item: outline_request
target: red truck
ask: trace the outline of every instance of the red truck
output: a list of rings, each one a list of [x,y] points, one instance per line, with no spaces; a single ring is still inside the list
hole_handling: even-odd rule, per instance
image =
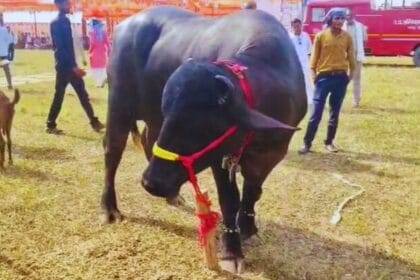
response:
[[[357,21],[361,22],[367,27],[368,39],[365,49],[367,54],[378,56],[413,56],[413,60],[416,66],[420,68],[420,0],[340,0],[336,1],[330,0],[308,0],[304,14],[304,29],[312,37],[321,30],[323,25],[322,21],[328,10],[334,7],[341,7],[351,9]]]

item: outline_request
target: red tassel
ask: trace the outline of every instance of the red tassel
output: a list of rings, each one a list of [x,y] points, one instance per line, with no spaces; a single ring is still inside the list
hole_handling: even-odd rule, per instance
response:
[[[210,211],[210,212],[203,214],[198,213],[196,214],[199,219],[200,223],[198,230],[199,240],[201,247],[205,247],[208,241],[208,234],[217,227],[220,217],[218,213],[213,211]]]

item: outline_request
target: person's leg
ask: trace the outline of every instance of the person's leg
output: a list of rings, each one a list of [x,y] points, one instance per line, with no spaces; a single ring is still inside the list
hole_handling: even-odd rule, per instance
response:
[[[93,129],[97,131],[98,131],[105,127],[100,123],[97,117],[95,117],[93,109],[91,104],[89,98],[88,92],[86,91],[85,84],[82,78],[75,76],[77,75],[72,75],[70,81],[71,84],[77,94],[81,104],[85,112],[89,119],[91,125]]]
[[[62,105],[66,88],[69,82],[69,77],[70,79],[69,73],[61,72],[57,72],[56,75],[55,93],[54,96],[50,109],[47,122],[47,128],[50,129],[55,129],[57,125],[56,124],[56,120],[60,112]]]
[[[342,75],[334,77],[334,84],[332,85],[331,94],[329,99],[330,111],[330,115],[327,134],[327,138],[325,141],[325,145],[332,145],[335,137],[338,125],[340,111],[346,92],[348,81],[347,75]]]
[[[101,82],[100,86],[102,89],[105,85],[107,81],[107,73],[106,68],[102,68],[104,69],[101,69]]]
[[[100,71],[98,68],[92,68],[91,70],[92,76],[95,82],[95,85],[96,87],[100,87],[101,84]]]
[[[321,120],[325,104],[329,91],[330,77],[325,77],[318,80],[315,84],[315,88],[313,100],[313,109],[308,124],[306,133],[304,138],[304,142],[305,146],[309,149],[316,134],[319,124]]]
[[[306,92],[307,96],[308,106],[308,111],[310,115],[313,111],[314,104],[313,106],[313,104],[314,88],[312,80],[310,76],[310,72],[309,67],[306,67],[306,70],[304,71],[305,85]]]
[[[7,64],[2,66],[4,71],[8,86],[9,89],[12,89],[13,87],[12,83],[12,79],[11,75],[10,68],[9,64]]]
[[[9,45],[9,60],[11,61],[15,60],[14,59],[15,45],[13,43]]]
[[[362,66],[362,62],[357,62],[356,67],[354,72],[353,83],[353,105],[354,107],[358,107],[360,104],[362,91],[361,93],[361,78]]]

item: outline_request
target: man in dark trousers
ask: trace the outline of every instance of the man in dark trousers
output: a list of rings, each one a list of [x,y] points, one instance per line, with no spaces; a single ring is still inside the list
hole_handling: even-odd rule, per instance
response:
[[[85,74],[84,70],[80,69],[77,65],[76,61],[70,20],[65,16],[70,13],[70,5],[69,0],[55,0],[54,2],[59,11],[58,17],[52,21],[50,28],[56,64],[56,80],[54,97],[47,120],[47,128],[46,132],[52,134],[61,134],[62,130],[57,129],[56,120],[60,112],[64,97],[66,87],[70,83],[76,92],[78,96],[82,106],[86,113],[90,121],[92,128],[97,132],[104,128],[104,126],[95,115],[86,90],[84,82],[82,78]]]
[[[329,152],[338,152],[338,148],[333,142],[336,134],[341,107],[344,99],[348,83],[353,78],[355,67],[355,60],[353,43],[350,35],[342,29],[346,17],[345,10],[338,8],[333,8],[327,13],[325,20],[328,28],[316,35],[310,65],[315,85],[315,90],[313,98],[314,108],[312,112],[304,139],[304,144],[298,153],[305,154],[309,152],[323,114],[324,106],[329,96],[330,114],[327,135],[325,142],[325,149]]]

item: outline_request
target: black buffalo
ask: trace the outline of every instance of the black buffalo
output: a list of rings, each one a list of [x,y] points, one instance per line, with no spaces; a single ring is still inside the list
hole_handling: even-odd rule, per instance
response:
[[[203,148],[234,124],[240,128],[237,134],[218,149],[198,161],[195,167],[197,173],[211,166],[216,183],[223,217],[222,257],[235,265],[243,258],[240,237],[247,238],[256,233],[254,205],[261,195],[263,182],[274,167],[286,154],[293,131],[281,129],[281,122],[295,127],[306,114],[306,99],[303,75],[296,53],[286,31],[275,18],[261,11],[247,10],[218,19],[204,18],[178,8],[161,7],[148,10],[121,23],[115,33],[109,69],[110,89],[106,138],[105,162],[106,166],[105,185],[102,203],[108,223],[122,218],[117,206],[114,183],[115,175],[130,131],[137,135],[136,120],[142,120],[147,125],[140,137],[150,163],[142,178],[142,184],[150,194],[168,198],[176,197],[182,184],[187,181],[187,174],[181,164],[167,161],[154,157],[151,152],[153,144],[158,140],[159,146],[182,155],[189,155]],[[255,132],[254,140],[244,153],[240,161],[241,171],[244,178],[242,201],[235,180],[230,180],[228,170],[222,168],[222,158],[238,150],[243,142],[244,136],[249,131]],[[245,102],[237,77],[225,68],[212,63],[220,60],[230,60],[247,67],[246,75],[252,87],[256,104],[255,110],[250,109]]]

